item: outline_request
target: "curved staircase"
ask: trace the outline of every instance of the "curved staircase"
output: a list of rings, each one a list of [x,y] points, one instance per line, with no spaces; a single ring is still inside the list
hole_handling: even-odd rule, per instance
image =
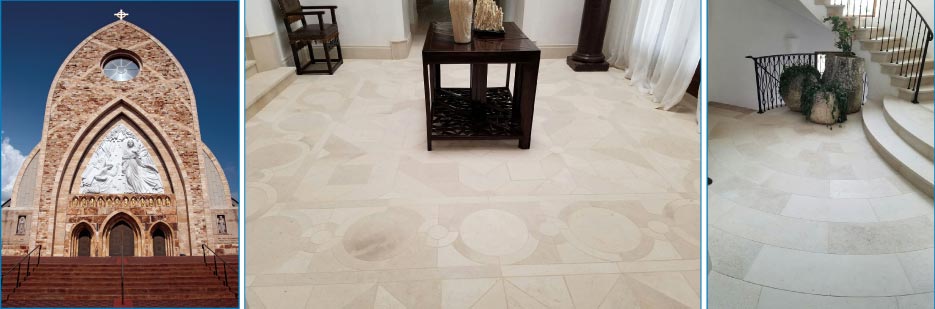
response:
[[[889,78],[890,93],[879,100],[871,100],[865,104],[863,111],[864,131],[873,148],[895,169],[911,183],[929,196],[933,196],[935,172],[933,145],[935,126],[935,115],[932,110],[935,97],[935,74],[931,49],[932,36],[931,26],[916,10],[911,1],[901,0],[876,1],[860,0],[814,0],[814,5],[808,9],[821,20],[825,16],[839,16],[847,18],[851,24],[857,27],[855,47],[859,45],[862,50],[858,55],[868,56],[871,61],[879,65],[880,72]],[[810,0],[801,0],[807,7]],[[873,74],[868,68],[868,74]]]
[[[42,262],[17,289],[15,278],[2,278],[2,307],[237,307],[237,274],[233,271],[229,288],[214,273],[211,265],[205,265],[201,257],[128,257],[124,258],[112,257],[43,257]],[[121,262],[124,262],[124,301],[121,303]],[[17,257],[4,257],[3,262],[19,260]],[[10,268],[13,264],[3,264],[4,271]],[[226,260],[237,261],[236,256]],[[235,264],[232,269],[238,269]]]

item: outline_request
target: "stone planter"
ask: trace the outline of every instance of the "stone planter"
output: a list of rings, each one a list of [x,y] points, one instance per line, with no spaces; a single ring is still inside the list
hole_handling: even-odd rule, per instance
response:
[[[865,68],[864,63],[864,59],[856,57],[837,55],[828,55],[825,64],[825,71],[821,81],[826,84],[833,84],[848,90],[848,114],[860,111],[865,91],[864,86]]]
[[[473,4],[473,0],[449,0],[449,7],[451,15],[453,37],[456,43],[470,43],[472,34]]]
[[[818,79],[810,75],[800,74],[792,79],[787,90],[783,93],[781,95],[785,103],[793,112],[801,112],[801,99],[803,90],[806,83],[817,83]]]
[[[835,109],[834,105],[835,103],[835,97],[833,92],[819,92],[815,94],[815,101],[811,108],[811,112],[808,118],[811,122],[826,125],[832,125],[836,123],[841,111]]]

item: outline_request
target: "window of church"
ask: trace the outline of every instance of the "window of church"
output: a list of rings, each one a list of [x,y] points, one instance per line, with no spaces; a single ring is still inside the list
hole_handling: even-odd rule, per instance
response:
[[[105,75],[112,80],[120,82],[129,81],[138,75],[140,71],[140,67],[136,60],[126,56],[118,55],[106,60],[104,64],[103,71]]]

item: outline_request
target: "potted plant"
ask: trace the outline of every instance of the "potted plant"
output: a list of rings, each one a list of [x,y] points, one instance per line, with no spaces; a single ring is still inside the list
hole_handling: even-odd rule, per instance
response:
[[[825,71],[821,81],[826,84],[833,84],[844,90],[847,94],[846,100],[848,104],[847,113],[853,113],[859,111],[863,102],[864,92],[864,80],[865,72],[864,59],[857,57],[852,50],[853,41],[856,31],[856,27],[850,25],[847,20],[839,16],[828,16],[823,21],[832,23],[832,29],[837,35],[835,46],[841,50],[841,53],[833,54],[827,54],[825,65]]]
[[[780,77],[780,93],[785,103],[792,111],[801,112],[801,99],[804,88],[808,85],[814,84],[820,82],[821,74],[813,65],[796,65],[784,69]]]
[[[848,91],[838,85],[819,82],[820,83],[806,84],[803,90],[801,100],[801,112],[808,120],[818,124],[831,125],[845,122],[848,108]]]

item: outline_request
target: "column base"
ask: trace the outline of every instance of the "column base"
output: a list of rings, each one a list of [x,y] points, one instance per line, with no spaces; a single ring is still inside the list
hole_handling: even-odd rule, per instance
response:
[[[604,72],[609,71],[609,63],[605,61],[601,62],[594,63],[590,62],[582,62],[574,60],[572,56],[568,56],[566,62],[569,67],[574,71],[579,72]]]

